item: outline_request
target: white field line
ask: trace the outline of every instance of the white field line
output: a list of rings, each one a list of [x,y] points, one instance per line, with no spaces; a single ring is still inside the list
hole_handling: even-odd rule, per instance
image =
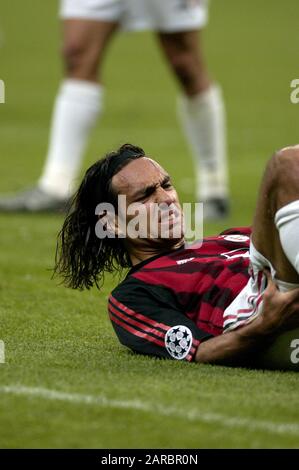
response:
[[[144,402],[137,400],[115,400],[108,398],[103,395],[87,395],[76,393],[71,393],[36,387],[36,388],[19,385],[12,385],[8,386],[0,386],[0,394],[18,395],[28,397],[34,397],[47,400],[67,402],[74,404],[91,405],[106,408],[124,409],[143,412],[156,415],[179,418],[187,421],[219,425],[223,427],[234,428],[245,428],[251,431],[259,431],[268,432],[274,434],[299,436],[299,424],[295,423],[276,423],[272,421],[257,420],[235,416],[228,416],[224,414],[216,413],[209,413],[195,409],[184,409],[159,405],[148,402]]]

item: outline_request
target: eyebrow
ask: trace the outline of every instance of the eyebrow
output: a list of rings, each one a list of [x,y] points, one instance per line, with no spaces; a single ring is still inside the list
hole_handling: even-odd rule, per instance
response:
[[[162,186],[167,183],[171,181],[171,179],[169,175],[165,175],[162,181],[155,184],[150,185],[145,187],[140,190],[136,191],[132,196],[133,200],[134,199],[144,196],[148,196],[154,192],[157,187],[157,186],[161,185]]]

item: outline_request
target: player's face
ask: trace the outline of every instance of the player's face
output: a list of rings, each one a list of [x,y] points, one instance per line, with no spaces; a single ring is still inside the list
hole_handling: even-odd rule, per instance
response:
[[[148,157],[143,157],[132,161],[113,177],[112,184],[118,195],[126,195],[126,207],[127,211],[126,215],[127,239],[133,239],[135,244],[158,244],[162,246],[171,246],[184,238],[182,210],[178,198],[177,192],[173,186],[169,174],[156,162]]]

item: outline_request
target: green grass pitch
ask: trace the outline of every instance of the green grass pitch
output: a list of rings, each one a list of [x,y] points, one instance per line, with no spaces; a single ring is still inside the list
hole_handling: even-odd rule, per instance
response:
[[[51,279],[56,234],[63,220],[57,216],[6,216],[0,215],[0,337],[5,343],[6,362],[0,365],[0,447],[142,448],[299,447],[299,374],[290,372],[259,371],[182,363],[135,356],[118,344],[106,314],[107,295],[118,279],[107,278],[103,290],[80,293],[65,289]],[[223,224],[206,225],[204,234],[210,234],[231,226],[251,223],[260,178],[267,158],[278,148],[298,142],[299,106],[290,103],[290,81],[298,77],[298,1],[253,0],[242,3],[238,0],[213,0],[211,4],[211,19],[204,36],[206,55],[212,75],[221,83],[226,98],[233,209],[231,218]],[[0,192],[14,191],[30,184],[38,177],[46,150],[51,109],[61,74],[59,30],[57,19],[57,2],[50,0],[2,0],[0,26],[0,77],[6,84],[6,104],[0,104]],[[150,33],[120,35],[113,43],[105,64],[106,112],[94,132],[87,151],[84,168],[105,152],[127,141],[141,145],[167,168],[173,176],[183,202],[192,200],[194,190],[191,158],[175,117],[176,87]]]

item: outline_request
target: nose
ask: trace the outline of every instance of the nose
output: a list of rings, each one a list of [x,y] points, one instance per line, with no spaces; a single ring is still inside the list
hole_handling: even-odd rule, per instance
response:
[[[159,187],[156,192],[156,200],[155,202],[159,204],[164,203],[162,204],[170,205],[176,201],[175,195],[174,191],[166,191],[164,188],[160,187]]]

